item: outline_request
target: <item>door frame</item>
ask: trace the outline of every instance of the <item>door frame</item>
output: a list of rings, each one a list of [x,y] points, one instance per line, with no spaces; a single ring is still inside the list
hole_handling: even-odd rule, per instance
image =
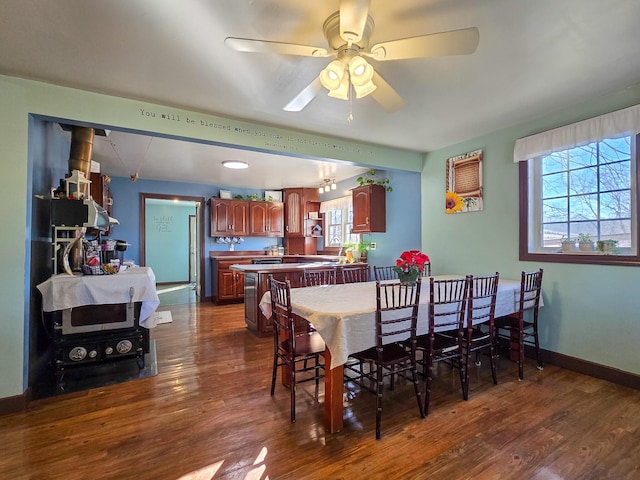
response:
[[[194,261],[193,257],[197,254],[198,250],[197,241],[198,223],[196,215],[189,215],[189,227],[188,256],[189,260],[188,277],[190,283],[192,283],[191,279],[195,277],[195,282],[198,283],[199,279],[197,264],[197,259]],[[193,253],[191,246],[195,243],[196,250]],[[193,270],[192,266],[196,267],[195,268],[195,273]],[[192,265],[193,262],[197,265]]]
[[[173,200],[194,202],[199,204],[196,209],[197,214],[196,220],[199,225],[198,231],[199,257],[199,268],[200,274],[198,275],[197,288],[200,293],[204,291],[205,262],[204,249],[205,251],[204,226],[205,198],[203,197],[152,193],[145,193],[141,192],[139,195],[140,204],[139,208],[140,214],[140,232],[139,236],[140,240],[140,262],[141,266],[146,266],[146,199],[152,199]]]

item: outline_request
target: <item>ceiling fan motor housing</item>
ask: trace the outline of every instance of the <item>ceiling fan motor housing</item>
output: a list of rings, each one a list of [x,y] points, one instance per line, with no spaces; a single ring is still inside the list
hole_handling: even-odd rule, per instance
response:
[[[338,52],[348,49],[349,46],[347,41],[340,36],[340,13],[338,10],[326,19],[323,26],[323,32],[331,49]],[[368,50],[370,37],[371,34],[375,25],[373,18],[368,15],[365,24],[361,39],[351,45],[351,48],[356,49],[356,52],[364,50]]]

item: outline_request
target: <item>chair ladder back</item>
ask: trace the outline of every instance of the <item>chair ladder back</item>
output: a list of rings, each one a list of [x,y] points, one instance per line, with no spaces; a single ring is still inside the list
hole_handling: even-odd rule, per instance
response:
[[[489,322],[492,325],[495,315],[496,302],[499,280],[499,274],[497,271],[494,275],[478,277],[471,277],[471,284],[469,290],[469,296],[467,302],[467,328],[471,329],[473,325]]]
[[[362,265],[358,266],[346,266],[342,268],[343,283],[348,283],[367,282],[371,280],[371,276],[370,269],[368,265]]]
[[[272,315],[274,334],[274,339],[277,348],[282,348],[282,340],[289,338],[291,347],[291,351],[295,351],[295,335],[293,314],[291,309],[290,288],[290,284],[289,280],[281,281],[275,280],[271,274],[268,279],[269,282],[272,308]]]
[[[464,325],[464,320],[466,313],[467,294],[470,281],[470,277],[456,279],[440,280],[436,280],[431,276],[430,281],[429,304],[429,333],[431,337],[435,333],[436,328],[443,330],[457,330],[461,332]]]
[[[543,269],[537,270],[539,271],[527,272],[523,271],[521,275],[521,283],[519,305],[520,314],[528,310],[532,310],[537,313],[539,306]]]
[[[429,261],[424,264],[424,269],[422,273],[422,276],[426,276],[430,277],[432,275],[431,270],[431,262]]]
[[[304,286],[336,285],[336,267],[331,268],[315,269],[304,270],[303,275]]]
[[[376,332],[377,346],[381,349],[385,337],[407,335],[398,339],[405,340],[409,337],[415,341],[421,284],[420,279],[416,282],[406,283],[383,283],[376,280]]]
[[[382,281],[389,280],[398,279],[398,275],[396,271],[393,270],[394,266],[374,266],[374,275],[376,281]]]

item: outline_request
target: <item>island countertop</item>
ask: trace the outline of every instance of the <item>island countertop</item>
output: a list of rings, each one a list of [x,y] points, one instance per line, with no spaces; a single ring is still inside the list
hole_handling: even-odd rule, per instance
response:
[[[232,252],[210,251],[209,254],[209,258],[216,260],[222,260],[227,261],[232,260],[251,259],[256,258],[260,259],[265,258],[281,258],[284,263],[308,263],[328,261],[337,262],[340,256],[336,255],[324,255],[320,254],[310,255],[304,255],[300,254],[275,256],[249,252]]]
[[[229,267],[229,269],[242,273],[258,273],[267,274],[277,272],[291,272],[302,271],[311,268],[324,268],[334,266],[340,267],[344,265],[334,261],[324,261],[320,262],[300,263],[263,264],[234,264]]]

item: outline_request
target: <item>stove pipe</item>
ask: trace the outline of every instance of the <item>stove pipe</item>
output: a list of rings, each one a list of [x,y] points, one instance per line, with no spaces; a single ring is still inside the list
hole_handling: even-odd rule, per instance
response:
[[[72,130],[70,155],[69,160],[69,174],[74,170],[77,170],[84,173],[86,179],[88,179],[90,175],[91,160],[94,135],[94,128],[74,126]]]

